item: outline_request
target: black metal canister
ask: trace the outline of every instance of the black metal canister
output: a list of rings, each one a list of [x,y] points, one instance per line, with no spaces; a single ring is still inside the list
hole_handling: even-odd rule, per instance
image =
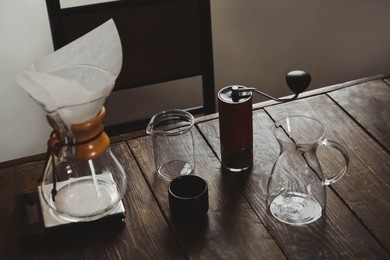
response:
[[[250,90],[246,91],[242,90],[247,88],[242,86],[235,85],[233,86],[228,86],[220,90],[218,95],[220,138],[221,152],[221,164],[224,169],[234,172],[240,172],[251,168],[253,164],[253,130],[252,107],[252,93]]]

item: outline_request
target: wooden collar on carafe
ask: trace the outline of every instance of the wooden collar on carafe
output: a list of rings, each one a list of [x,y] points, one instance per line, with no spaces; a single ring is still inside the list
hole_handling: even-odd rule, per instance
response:
[[[47,116],[47,119],[50,125],[54,130],[55,136],[50,138],[48,142],[49,149],[59,158],[61,154],[61,147],[66,146],[74,146],[75,150],[75,158],[78,160],[87,160],[96,158],[103,154],[108,148],[110,143],[109,137],[107,135],[103,130],[103,123],[102,123],[106,113],[103,106],[98,115],[93,119],[83,123],[71,125],[71,131],[75,138],[75,144],[64,144],[65,137],[60,128],[51,117]]]

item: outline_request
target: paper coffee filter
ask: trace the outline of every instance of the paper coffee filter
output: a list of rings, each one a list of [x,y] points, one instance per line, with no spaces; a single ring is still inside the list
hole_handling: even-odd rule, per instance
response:
[[[41,105],[48,114],[57,113],[67,125],[82,123],[93,118],[98,114],[106,99],[111,92],[122,65],[122,51],[120,39],[115,25],[112,19],[78,39],[45,57],[41,60],[33,64],[17,76],[16,80],[35,101]]]
[[[64,123],[68,125],[81,123],[89,120],[97,115],[114,85],[115,79],[108,73],[98,68],[84,65],[76,65],[69,67],[56,69],[46,73],[42,73],[26,71],[26,77],[21,81],[28,80],[27,88],[38,87],[31,90],[35,94],[33,97],[45,110],[49,114],[54,112],[59,114]]]

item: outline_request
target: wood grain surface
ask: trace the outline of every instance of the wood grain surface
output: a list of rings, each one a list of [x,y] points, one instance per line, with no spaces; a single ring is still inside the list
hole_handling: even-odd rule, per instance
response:
[[[387,183],[375,178],[376,174],[372,172],[367,174],[367,170],[375,168],[379,171],[388,169],[390,160],[389,155],[383,152],[371,138],[355,123],[328,96],[316,96],[285,104],[266,107],[265,111],[261,110],[254,111],[254,149],[255,163],[243,193],[262,221],[283,251],[287,258],[301,258],[308,259],[320,257],[338,258],[341,252],[354,257],[387,257],[387,252],[375,240],[380,237],[388,251],[388,230],[385,224],[388,220],[384,218],[378,219],[378,215],[390,216],[389,200],[381,195],[381,191],[389,191]],[[289,115],[304,115],[317,118],[333,131],[327,136],[331,139],[341,140],[343,144],[352,142],[354,148],[349,145],[345,148],[350,152],[351,162],[347,175],[338,183],[333,186],[350,205],[345,205],[345,201],[339,199],[340,195],[334,192],[333,188],[327,188],[328,198],[326,216],[316,223],[301,227],[293,227],[282,224],[276,221],[268,213],[265,204],[267,180],[278,155],[279,147],[270,129],[273,122]],[[214,122],[207,122],[198,125],[204,135],[217,154],[219,154],[218,125]],[[323,167],[327,167],[327,171],[333,171],[333,176],[341,167],[340,163],[322,157],[322,162],[326,163]],[[362,182],[370,182],[380,186],[378,190],[372,191],[372,187],[360,187]],[[379,201],[373,205],[358,203],[359,198]],[[362,154],[362,149],[356,149],[359,145],[373,148],[366,153]],[[361,165],[362,157],[372,161],[368,167]],[[350,212],[349,207],[355,209],[362,217],[357,218],[354,213]],[[361,174],[356,173],[360,168],[365,172]],[[361,221],[367,223],[367,227],[361,226]],[[367,228],[373,232],[374,236],[370,234]],[[379,165],[377,160],[384,160]],[[364,178],[368,175],[368,181]],[[309,241],[317,241],[310,244]],[[322,154],[327,156],[326,152]],[[346,141],[342,141],[345,137]]]
[[[152,145],[150,137],[131,140],[129,144],[143,172],[159,203],[161,208],[173,229],[185,252],[187,257],[197,259],[221,259],[226,258],[239,259],[243,258],[284,259],[283,255],[240,191],[245,187],[245,178],[233,179],[231,175],[222,172],[219,161],[215,158],[213,153],[195,128],[194,136],[196,151],[196,166],[194,174],[201,176],[208,182],[209,190],[209,210],[206,218],[196,223],[181,221],[172,218],[169,211],[168,194],[167,188],[169,183],[157,176],[156,170],[154,165]]]
[[[22,194],[36,192],[38,179],[44,167],[43,155],[36,156],[29,162],[25,159],[2,164],[0,168],[0,260],[17,259],[390,259],[390,229],[388,223],[390,216],[390,114],[389,106],[390,95],[390,79],[372,78],[350,82],[306,93],[298,100],[287,103],[264,102],[254,105],[253,120],[254,148],[254,168],[242,173],[234,174],[221,170],[218,114],[197,118],[193,133],[195,148],[195,174],[205,179],[209,187],[209,210],[205,218],[196,221],[180,220],[171,216],[168,200],[168,181],[158,177],[155,166],[152,139],[143,132],[130,133],[112,138],[111,149],[125,169],[127,179],[127,190],[123,199],[126,210],[125,224],[120,228],[112,226],[83,233],[62,233],[49,237],[33,237],[27,240],[22,238],[20,232],[25,227],[20,225],[22,216],[18,199]],[[322,217],[314,223],[302,226],[289,226],[278,221],[270,215],[266,206],[267,184],[280,148],[270,128],[275,121],[290,115],[303,115],[313,117],[322,122],[326,129],[325,138],[336,141],[345,147],[350,157],[349,167],[344,177],[333,185],[327,187],[327,206]],[[317,153],[325,176],[329,178],[336,174],[343,166],[340,154],[331,148],[319,147]]]
[[[389,131],[390,127],[390,86],[384,80],[377,80],[357,85],[334,92],[329,93],[329,96],[333,99],[354,119],[363,126],[366,131],[370,134],[383,146],[390,152],[390,135]]]

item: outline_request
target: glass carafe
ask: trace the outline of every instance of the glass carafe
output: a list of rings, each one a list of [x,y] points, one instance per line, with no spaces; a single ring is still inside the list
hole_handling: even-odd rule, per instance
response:
[[[326,186],[334,183],[340,179],[345,173],[348,167],[349,159],[347,152],[340,144],[330,140],[324,139],[325,131],[324,126],[318,121],[309,117],[299,116],[291,116],[276,122],[272,128],[274,134],[280,145],[280,154],[273,168],[267,187],[267,205],[269,210],[274,217],[282,222],[293,225],[299,225],[311,223],[321,217],[326,207]],[[338,150],[344,160],[344,165],[341,171],[331,178],[327,179],[324,176],[316,153],[318,146],[325,146]]]
[[[105,110],[103,106],[99,113],[94,119],[78,124],[67,125],[59,115],[69,107],[64,107],[52,112],[48,112],[47,117],[49,123],[53,128],[54,135],[49,139],[48,144],[49,156],[44,173],[42,183],[40,187],[41,196],[54,214],[68,221],[91,221],[102,217],[115,210],[122,198],[126,189],[126,176],[123,167],[114,155],[109,148],[109,138],[103,130],[102,124],[105,114]],[[77,105],[71,109],[77,111]],[[101,100],[96,100],[95,102],[101,102]]]

